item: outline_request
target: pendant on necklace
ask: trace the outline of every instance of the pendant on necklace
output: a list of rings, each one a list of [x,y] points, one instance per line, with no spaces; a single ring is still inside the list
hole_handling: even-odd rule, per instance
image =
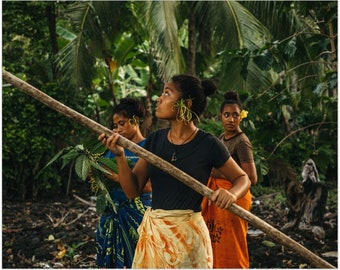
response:
[[[174,152],[173,153],[171,158],[171,162],[173,162],[177,161],[176,151]]]

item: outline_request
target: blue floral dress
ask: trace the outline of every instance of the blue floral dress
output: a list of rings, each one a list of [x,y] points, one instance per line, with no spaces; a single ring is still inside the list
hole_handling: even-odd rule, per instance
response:
[[[97,263],[99,267],[112,268],[131,268],[132,263],[136,246],[139,236],[137,230],[143,218],[146,209],[151,206],[152,193],[144,193],[134,199],[128,199],[119,185],[110,190],[110,195],[117,209],[113,209],[112,206],[107,205],[104,212],[101,217],[97,227],[96,238]],[[125,155],[131,166],[135,165],[138,159],[137,155],[125,149]],[[115,158],[115,155],[109,150],[105,156],[106,158]],[[139,146],[144,147],[145,140],[138,143]]]

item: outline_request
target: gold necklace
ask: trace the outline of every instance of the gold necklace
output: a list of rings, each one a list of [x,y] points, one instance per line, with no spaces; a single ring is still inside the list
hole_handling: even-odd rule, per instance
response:
[[[174,151],[171,157],[171,162],[175,162],[177,161],[177,157],[176,155],[177,151],[175,147],[175,143],[174,145],[171,134],[171,128],[169,134],[169,135],[171,143],[174,149]],[[180,146],[187,142],[196,132],[198,130],[197,126],[196,129],[178,146]]]

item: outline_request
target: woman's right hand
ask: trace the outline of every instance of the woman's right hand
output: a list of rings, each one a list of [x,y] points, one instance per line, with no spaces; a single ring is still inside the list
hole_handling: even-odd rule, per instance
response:
[[[219,189],[215,190],[213,194],[211,195],[210,200],[214,202],[217,206],[223,209],[228,209],[231,205],[237,201],[237,197],[232,193],[227,190],[222,188],[217,188]]]
[[[119,138],[119,134],[114,132],[113,133],[113,134],[108,137],[107,136],[107,135],[103,133],[98,136],[98,140],[102,142],[106,147],[107,148],[113,152],[117,157],[122,156],[124,152],[124,148],[116,144]]]

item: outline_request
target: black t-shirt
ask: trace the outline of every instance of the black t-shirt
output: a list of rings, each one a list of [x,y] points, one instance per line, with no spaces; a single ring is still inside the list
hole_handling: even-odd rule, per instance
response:
[[[199,130],[193,140],[182,145],[174,145],[167,139],[167,135],[169,128],[156,131],[149,135],[145,143],[145,149],[153,153],[163,159],[171,163],[171,158],[176,150],[177,161],[172,162],[172,164],[199,181],[206,185],[210,175],[212,167],[219,168],[227,161],[230,155],[223,143],[214,136],[203,131]],[[170,175],[164,172],[160,169],[150,164],[148,168],[153,190],[152,205],[152,209],[162,209],[167,210],[182,209],[190,209],[196,212],[201,211],[201,205],[202,195],[193,190],[189,187]]]

